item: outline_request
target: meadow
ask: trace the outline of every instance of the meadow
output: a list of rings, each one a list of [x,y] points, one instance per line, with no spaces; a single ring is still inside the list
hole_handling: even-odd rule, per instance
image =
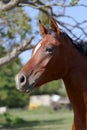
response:
[[[58,110],[56,111],[52,110],[52,108],[46,107],[39,107],[41,108],[37,108],[32,110],[20,109],[16,109],[8,110],[8,112],[2,115],[0,115],[0,129],[3,130],[70,130],[72,126],[73,116],[73,112],[65,109]]]

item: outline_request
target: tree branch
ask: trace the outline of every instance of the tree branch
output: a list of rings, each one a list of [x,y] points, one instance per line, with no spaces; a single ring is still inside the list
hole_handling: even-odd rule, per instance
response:
[[[1,0],[0,3],[0,10],[5,11],[7,11],[17,6],[21,1],[22,0],[11,0],[8,4],[4,4]]]
[[[39,9],[43,8],[44,9],[46,7],[51,8],[49,7],[55,6],[67,8],[65,7],[72,7],[72,5],[68,5],[56,3],[51,4],[53,3],[49,4],[47,4],[40,2],[42,1],[35,0],[31,2],[23,0],[11,0],[10,2],[6,4],[1,1],[0,2],[0,10],[8,11],[9,10],[13,8],[14,8],[19,4],[23,6],[32,6],[34,8]],[[73,6],[80,6],[87,7],[87,5],[81,4],[77,4]]]
[[[30,44],[31,40],[32,42],[33,37],[32,37],[26,41],[21,45],[17,47],[14,49],[13,50],[13,51],[8,54],[4,57],[0,58],[0,66],[2,66],[2,65],[7,63],[15,58],[22,52],[26,50],[31,49],[35,46],[31,45]]]

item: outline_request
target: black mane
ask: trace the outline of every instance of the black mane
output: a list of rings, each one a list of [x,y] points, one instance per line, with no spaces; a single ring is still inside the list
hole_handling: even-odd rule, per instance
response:
[[[63,32],[64,34],[65,35],[70,39],[72,43],[79,51],[80,53],[81,51],[82,55],[85,55],[83,56],[87,57],[87,41],[79,40],[79,42],[77,38],[77,40],[73,40],[69,35],[66,34],[68,33]]]
[[[81,41],[79,42],[75,41],[73,42],[75,46],[83,55],[87,57],[87,41],[83,42],[85,41]]]

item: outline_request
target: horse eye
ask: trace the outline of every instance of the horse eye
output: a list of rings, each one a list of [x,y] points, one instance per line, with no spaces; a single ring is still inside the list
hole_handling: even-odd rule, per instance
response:
[[[46,52],[52,54],[54,50],[54,48],[52,47],[46,47],[45,50]]]

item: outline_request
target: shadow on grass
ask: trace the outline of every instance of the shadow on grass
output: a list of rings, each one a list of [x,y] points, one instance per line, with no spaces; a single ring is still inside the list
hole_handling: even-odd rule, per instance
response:
[[[48,126],[49,127],[53,125],[53,126],[56,125],[60,124],[64,124],[65,120],[66,119],[60,118],[62,119],[57,119],[51,120],[53,119],[49,120],[51,119],[47,120],[42,120],[36,121],[38,120],[28,121],[21,118],[10,119],[12,118],[7,114],[6,116],[5,114],[5,119],[6,121],[4,125],[5,130],[6,129],[10,129],[8,130],[13,129],[11,130],[15,129],[13,130],[17,129],[15,130],[20,129],[26,130],[24,129],[28,128],[28,130],[32,130],[33,128],[38,127],[38,129],[41,129],[41,127]]]

